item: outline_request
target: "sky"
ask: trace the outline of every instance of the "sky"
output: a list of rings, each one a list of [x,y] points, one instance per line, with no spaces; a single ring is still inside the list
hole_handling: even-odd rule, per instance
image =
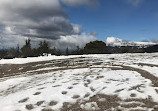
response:
[[[97,39],[101,40],[105,40],[106,38],[107,37],[112,36],[120,38],[127,40],[138,41],[147,40],[149,41],[153,39],[158,37],[158,1],[156,0],[100,0],[99,2],[100,4],[98,8],[94,10],[87,9],[83,8],[76,8],[72,10],[69,8],[66,10],[69,12],[71,21],[81,24],[86,32],[95,31],[97,32]]]
[[[64,49],[65,47],[73,48],[77,46],[83,47],[86,43],[91,41],[98,40],[106,41],[106,37],[115,37],[120,38],[125,40],[136,41],[149,41],[158,42],[158,1],[156,0],[0,0],[0,48],[16,47],[18,43],[22,47],[25,43],[26,39],[30,38],[32,42],[32,47],[37,47],[40,40],[47,40],[50,44],[51,47],[55,47]]]

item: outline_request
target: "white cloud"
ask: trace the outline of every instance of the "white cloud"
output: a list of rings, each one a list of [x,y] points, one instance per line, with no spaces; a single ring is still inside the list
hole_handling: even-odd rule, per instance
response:
[[[73,29],[74,33],[79,34],[83,31],[82,28],[82,26],[77,24],[71,24],[73,25]]]
[[[71,48],[78,46],[82,48],[87,44],[85,43],[89,43],[88,42],[96,40],[96,37],[94,35],[88,34],[82,33],[84,34],[79,35],[75,35],[65,36],[61,36],[60,40],[59,38],[59,43],[61,44],[65,44],[63,46],[63,49],[66,45]]]
[[[72,35],[62,36],[58,39],[55,40],[51,39],[41,38],[33,37],[29,38],[31,39],[31,47],[34,48],[38,47],[38,46],[40,42],[41,41],[46,40],[49,44],[51,48],[54,48],[55,47],[59,49],[64,49],[68,47],[70,48],[68,49],[73,49],[77,47],[75,46],[80,46],[78,47],[83,48],[88,42],[96,40],[96,37],[94,35],[82,33],[83,34],[77,35]],[[5,35],[1,35],[0,38],[0,48],[7,49],[5,48],[17,47],[18,44],[20,47],[21,48],[25,43],[25,39],[26,41],[29,37],[13,35],[8,35],[10,36]]]
[[[15,47],[19,42],[19,44],[23,44],[24,43],[26,38],[29,37],[35,41],[46,39],[52,39],[53,43],[54,41],[58,42],[54,44],[65,43],[76,44],[82,46],[87,41],[95,39],[90,35],[86,34],[81,34],[82,32],[82,26],[81,26],[77,24],[70,23],[68,15],[65,11],[61,4],[61,2],[67,5],[72,6],[76,6],[85,5],[94,6],[98,4],[97,0],[0,0],[0,18],[1,32],[0,45],[6,47],[11,47],[14,43]],[[40,37],[42,39],[36,39]]]
[[[17,36],[11,35],[7,36],[9,35],[5,35],[1,34],[0,37],[0,50],[2,48],[3,49],[12,48],[12,47],[16,48],[18,44],[21,48],[25,43],[25,39],[26,41],[27,37],[23,37],[16,35]]]

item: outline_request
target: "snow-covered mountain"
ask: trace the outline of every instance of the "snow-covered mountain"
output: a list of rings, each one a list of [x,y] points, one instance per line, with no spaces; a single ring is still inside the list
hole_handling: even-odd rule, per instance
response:
[[[110,46],[147,46],[156,45],[156,43],[148,42],[138,42],[128,41],[121,39],[113,37],[107,37],[106,42],[107,45]]]

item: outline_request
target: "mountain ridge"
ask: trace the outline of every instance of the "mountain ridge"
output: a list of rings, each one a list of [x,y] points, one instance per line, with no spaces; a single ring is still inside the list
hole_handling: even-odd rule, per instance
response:
[[[104,42],[109,46],[135,46],[146,47],[156,45],[158,45],[157,43],[149,42],[141,42],[127,41],[119,38],[113,37],[107,37],[106,41]]]

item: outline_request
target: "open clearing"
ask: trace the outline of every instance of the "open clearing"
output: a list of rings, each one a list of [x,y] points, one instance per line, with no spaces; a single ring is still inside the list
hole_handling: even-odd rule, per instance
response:
[[[151,54],[121,54],[89,55],[78,56],[58,57],[39,57],[34,59],[30,58],[9,60],[0,60],[0,111],[158,111],[158,53],[153,53]]]

